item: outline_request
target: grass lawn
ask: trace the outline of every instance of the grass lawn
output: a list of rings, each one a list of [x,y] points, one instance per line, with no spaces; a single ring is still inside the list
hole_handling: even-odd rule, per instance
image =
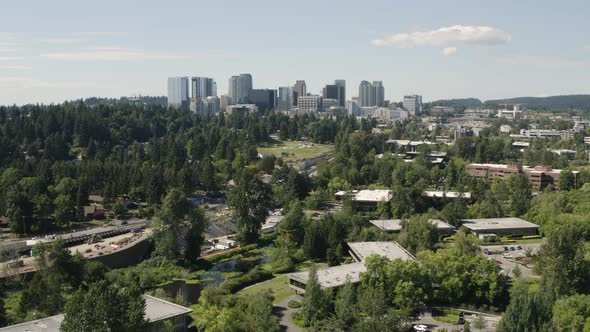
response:
[[[287,161],[296,161],[305,159],[314,158],[331,153],[335,150],[333,145],[316,144],[316,143],[296,141],[275,141],[270,144],[266,144],[258,147],[258,152],[262,154],[271,154],[277,157],[281,157]]]
[[[433,317],[435,320],[447,323],[454,324],[458,322],[460,312],[457,310],[442,308],[444,309],[433,309],[432,312]]]
[[[238,294],[247,295],[253,295],[265,290],[270,289],[275,297],[274,304],[280,302],[286,299],[290,296],[294,294],[294,291],[289,288],[288,283],[288,276],[285,274],[267,281],[260,283],[248,288],[246,288],[238,292]]]

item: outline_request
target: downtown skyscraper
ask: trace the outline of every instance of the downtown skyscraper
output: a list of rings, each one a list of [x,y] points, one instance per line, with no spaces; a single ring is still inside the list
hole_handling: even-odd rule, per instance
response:
[[[384,105],[384,89],[382,81],[373,81],[373,83],[366,81],[362,81],[359,86],[359,107],[367,107],[378,106],[380,107]]]
[[[215,82],[212,78],[202,77],[191,77],[191,98],[204,98],[217,95],[217,87]]]
[[[171,107],[184,110],[189,110],[189,77],[169,77],[167,83],[167,97],[168,107]]]
[[[238,76],[232,76],[229,81],[229,95],[233,104],[249,103],[249,96],[253,86],[252,80],[252,76],[249,74],[241,74]]]

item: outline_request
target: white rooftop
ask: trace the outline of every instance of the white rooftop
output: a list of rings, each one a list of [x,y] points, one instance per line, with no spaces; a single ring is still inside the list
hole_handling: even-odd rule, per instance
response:
[[[386,257],[392,260],[398,259],[407,260],[415,260],[415,257],[412,255],[404,248],[396,242],[349,242],[348,245],[356,259],[357,257],[362,263],[368,257],[374,254]]]
[[[463,226],[473,231],[478,231],[500,229],[508,229],[531,228],[539,228],[539,226],[537,225],[519,218],[513,217],[508,217],[506,218],[496,218],[474,219],[462,219]]]
[[[150,322],[156,322],[192,312],[192,309],[187,308],[149,295],[143,295],[146,303],[145,314],[144,319]],[[7,332],[55,332],[60,331],[60,326],[64,319],[64,315],[62,314],[57,315],[6,327],[0,329],[0,331]]]
[[[343,286],[348,278],[352,284],[360,282],[360,274],[366,271],[366,269],[363,262],[347,264],[321,269],[316,271],[317,278],[319,283],[322,288],[328,288]],[[300,282],[306,284],[308,279],[309,273],[308,271],[299,272],[290,274],[289,278]]]
[[[402,219],[390,219],[386,220],[370,220],[370,223],[377,227],[383,231],[390,232],[400,232],[402,228],[401,223]],[[451,230],[455,228],[447,223],[439,219],[430,219],[429,221],[433,223],[439,230]]]
[[[460,196],[463,198],[471,198],[471,193],[467,192],[462,193],[450,191],[424,191],[424,194],[428,197],[432,197],[441,198],[445,197],[450,198],[457,198]]]
[[[358,191],[352,199],[353,201],[368,202],[374,202],[387,201],[391,200],[393,195],[391,190],[384,190],[379,189],[375,190],[362,190]]]

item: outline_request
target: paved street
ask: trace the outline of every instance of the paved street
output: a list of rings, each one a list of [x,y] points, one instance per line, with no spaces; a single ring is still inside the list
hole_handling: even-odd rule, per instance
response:
[[[430,309],[426,309],[426,310],[422,312],[420,318],[412,323],[414,325],[422,324],[428,326],[430,331],[437,331],[441,329],[447,329],[447,331],[462,330],[463,325],[461,325],[446,323],[435,320],[432,316],[432,313]],[[472,324],[472,330],[477,331],[488,332],[492,332],[496,331],[498,324],[500,320],[501,316],[498,316],[483,314],[480,315],[486,320],[486,328],[480,330],[474,329]],[[472,311],[462,310],[465,314],[464,319],[471,322],[478,317],[479,313],[474,312]]]

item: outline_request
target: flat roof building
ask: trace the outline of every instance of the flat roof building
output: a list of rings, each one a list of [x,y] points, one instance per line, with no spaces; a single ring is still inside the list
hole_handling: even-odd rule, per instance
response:
[[[499,236],[518,236],[535,235],[539,233],[539,226],[519,218],[513,217],[507,217],[505,218],[495,218],[473,219],[462,219],[462,225],[477,235],[484,234],[495,234]]]
[[[392,233],[401,232],[402,228],[402,219],[387,219],[385,220],[370,220],[370,223],[377,227],[382,231]],[[428,219],[439,231],[442,236],[447,236],[451,234],[455,231],[455,228],[451,225],[439,219]]]
[[[149,324],[149,331],[153,332],[158,331],[166,331],[164,325],[154,324],[160,322],[171,321],[174,331],[186,331],[186,315],[193,310],[149,295],[143,295],[145,302],[145,314],[144,318]],[[54,332],[61,331],[61,325],[64,319],[64,314],[57,315],[23,323],[0,328],[1,332]]]
[[[549,166],[539,166],[531,167],[515,163],[509,164],[485,164],[473,163],[466,166],[466,172],[471,176],[484,180],[493,181],[496,177],[506,181],[510,175],[515,174],[522,173],[526,175],[533,189],[537,190],[541,190],[550,185],[558,189],[559,177],[562,171],[561,169],[553,169]],[[579,171],[571,171],[576,175]]]
[[[391,200],[393,196],[393,192],[390,190],[386,190],[378,189],[376,190],[361,190],[355,193],[352,197],[352,206],[354,210],[371,211],[377,209],[379,202],[387,202]]]
[[[373,254],[381,255],[390,259],[415,260],[415,257],[408,252],[396,242],[352,242],[347,244],[349,245],[351,254],[356,261],[355,263],[341,265],[317,270],[316,275],[321,288],[325,289],[343,286],[348,279],[352,284],[361,282],[360,274],[367,271],[364,262],[365,258]],[[289,274],[289,287],[300,293],[305,293],[305,289],[309,275],[308,271]]]

